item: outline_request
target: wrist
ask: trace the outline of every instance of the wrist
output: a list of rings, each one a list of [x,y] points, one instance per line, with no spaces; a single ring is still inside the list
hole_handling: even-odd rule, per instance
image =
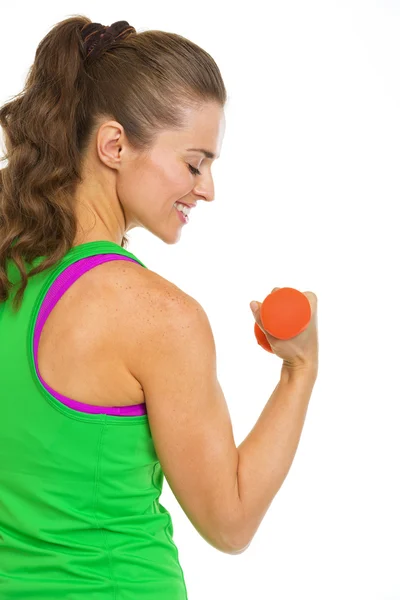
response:
[[[311,363],[294,365],[290,365],[283,363],[281,370],[281,379],[287,382],[300,379],[315,380],[317,379],[318,371],[318,363]]]

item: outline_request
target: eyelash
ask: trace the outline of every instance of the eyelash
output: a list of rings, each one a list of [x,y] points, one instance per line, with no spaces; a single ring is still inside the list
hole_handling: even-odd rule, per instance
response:
[[[197,175],[201,175],[201,172],[197,169],[189,164],[188,163],[189,170],[193,173],[191,174]]]

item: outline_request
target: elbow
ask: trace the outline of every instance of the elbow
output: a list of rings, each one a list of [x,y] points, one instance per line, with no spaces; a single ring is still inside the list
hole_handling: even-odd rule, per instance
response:
[[[221,549],[225,554],[234,555],[241,554],[247,550],[252,542],[252,537],[247,530],[246,532],[244,527],[246,520],[244,516],[242,508],[240,511],[236,512],[236,518],[231,520],[230,526],[227,533],[225,529],[225,534],[222,538]]]
[[[214,528],[216,524],[219,533],[218,538],[218,549],[225,554],[234,555],[242,554],[249,548],[255,533],[254,524],[249,517],[238,494],[237,485],[236,487],[235,502],[229,507],[228,503],[224,503],[225,507],[222,516],[221,512],[214,521]]]

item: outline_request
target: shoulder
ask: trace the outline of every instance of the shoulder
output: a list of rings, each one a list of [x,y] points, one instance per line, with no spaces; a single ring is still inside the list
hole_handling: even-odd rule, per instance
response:
[[[154,272],[130,261],[117,261],[104,264],[105,268],[101,277],[99,269],[100,282],[106,281],[106,301],[103,305],[105,310],[102,319],[107,322],[107,339],[112,339],[117,352],[125,366],[140,383],[148,372],[154,377],[154,369],[158,358],[166,353],[176,355],[181,344],[187,347],[192,335],[196,336],[197,325],[204,327],[207,318],[200,304],[193,298],[173,283]],[[100,290],[104,290],[103,283]]]
[[[122,260],[114,260],[101,265],[102,268],[97,271],[97,280],[99,284],[104,286],[119,293],[125,292],[125,297],[129,298],[131,294],[136,294],[144,298],[148,298],[150,294],[156,295],[157,294],[164,295],[166,299],[178,297],[191,297],[170,281],[150,269],[146,268],[135,262]]]
[[[105,295],[110,303],[118,307],[122,321],[126,327],[133,326],[136,332],[138,328],[155,323],[159,324],[162,319],[180,315],[182,319],[186,316],[194,315],[202,308],[196,300],[176,285],[155,272],[132,261],[114,260],[100,265],[93,270],[93,281],[87,281],[88,285],[94,284],[91,291],[98,290],[99,294]]]

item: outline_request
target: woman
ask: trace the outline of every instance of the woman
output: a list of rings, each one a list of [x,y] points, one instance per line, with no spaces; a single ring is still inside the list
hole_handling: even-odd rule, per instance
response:
[[[170,514],[160,503],[164,474],[184,511],[203,539],[222,552],[236,555],[248,546],[289,469],[297,447],[318,368],[316,295],[306,292],[312,306],[312,319],[306,331],[287,343],[267,336],[275,353],[283,359],[280,381],[256,424],[242,444],[236,448],[226,402],[217,378],[214,340],[207,316],[197,301],[149,269],[127,249],[127,231],[142,226],[168,244],[176,243],[191,211],[199,201],[211,202],[215,196],[210,166],[220,155],[225,126],[224,115],[226,93],[219,69],[209,54],[182,36],[158,31],[137,32],[124,20],[107,27],[79,15],[60,22],[41,40],[24,91],[0,109],[0,122],[6,138],[8,166],[1,171],[0,220],[0,359],[1,419],[0,426],[0,595],[5,598],[134,599],[180,600],[188,596],[175,542]],[[257,308],[255,320],[262,327]]]

